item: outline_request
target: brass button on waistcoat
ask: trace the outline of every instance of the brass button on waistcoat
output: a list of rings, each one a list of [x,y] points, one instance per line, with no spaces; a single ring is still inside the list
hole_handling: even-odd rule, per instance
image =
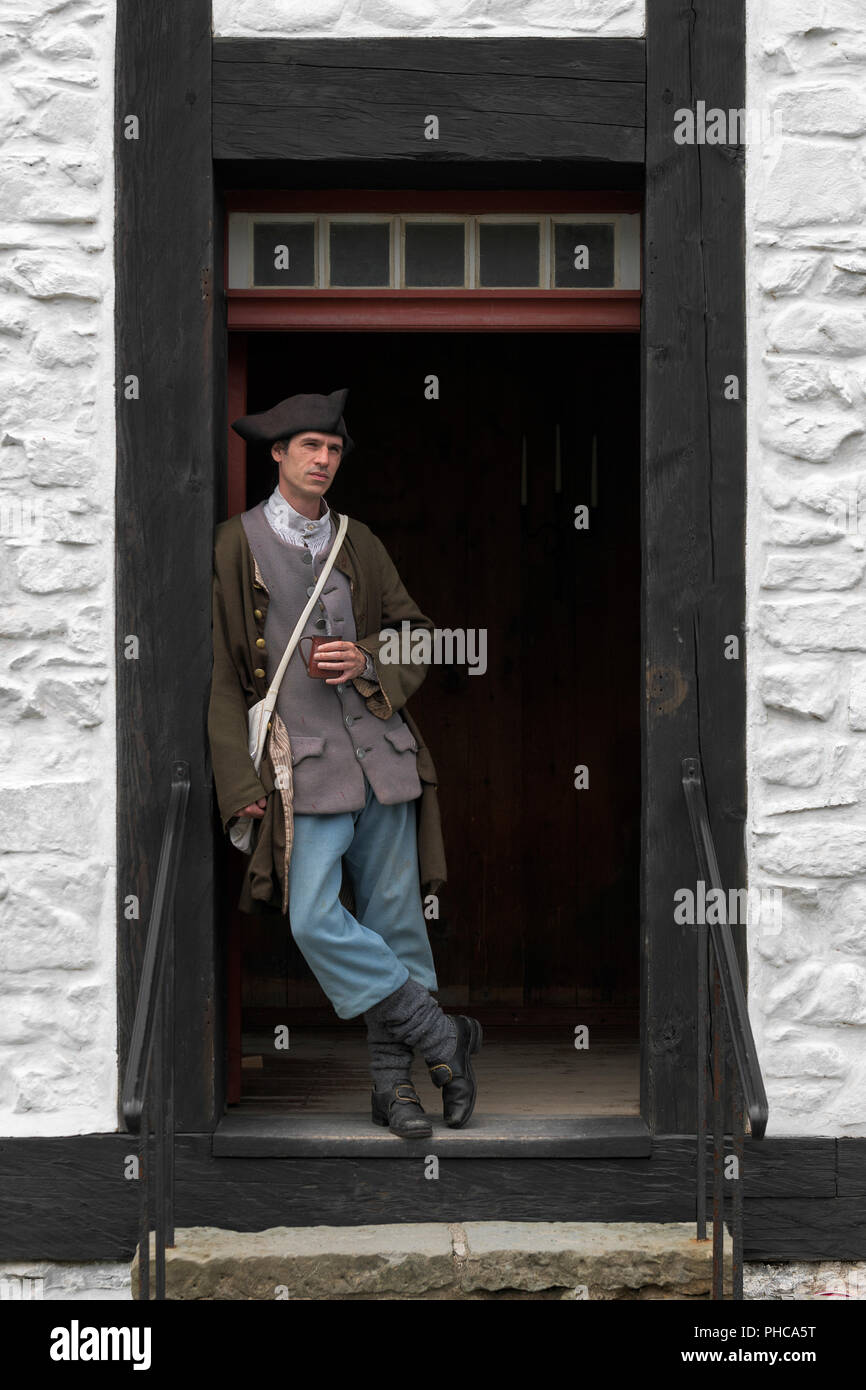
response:
[[[256,646],[260,648],[264,648],[267,644],[263,638],[257,638],[256,641]]]
[[[254,617],[257,619],[262,619],[263,615],[263,611],[258,608],[254,610]]]
[[[263,678],[266,674],[264,669],[260,668],[254,668],[254,675],[257,677]]]

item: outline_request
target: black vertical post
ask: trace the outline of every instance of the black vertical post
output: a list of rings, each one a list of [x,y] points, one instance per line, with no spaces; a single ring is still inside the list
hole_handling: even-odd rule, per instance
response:
[[[642,991],[645,1044],[642,1057],[642,1111],[656,1132],[693,1133],[697,1130],[695,1074],[698,1039],[693,981],[693,928],[673,922],[674,892],[695,885],[694,857],[679,785],[681,757],[694,749],[700,762],[725,887],[746,886],[743,835],[745,795],[745,373],[744,149],[729,144],[677,143],[678,111],[745,106],[745,0],[651,0],[647,7],[646,189],[644,263],[644,510],[643,655],[647,681],[643,746],[643,832],[642,919],[644,968]],[[729,660],[725,643],[733,636],[741,646]],[[735,931],[744,980],[745,964],[741,936]]]
[[[141,1116],[139,1136],[139,1167],[138,1180],[140,1184],[139,1193],[139,1265],[138,1294],[139,1300],[148,1301],[150,1296],[150,1243],[149,1239],[150,1219],[149,1211],[150,1167],[149,1137],[150,1115],[150,1107],[145,1093]]]
[[[116,183],[116,404],[117,418],[116,557],[117,764],[118,1066],[124,1076],[157,864],[171,763],[179,758],[190,763],[191,785],[176,902],[184,927],[177,944],[177,1126],[190,1132],[212,1129],[217,1119],[221,1061],[216,1055],[217,993],[214,935],[212,788],[205,725],[212,656],[210,612],[216,461],[224,447],[224,418],[215,429],[218,395],[224,389],[214,365],[215,244],[211,144],[211,0],[117,0],[116,17],[115,169]]]
[[[165,1296],[165,1156],[166,1137],[165,1116],[165,1016],[164,999],[161,988],[161,973],[157,972],[157,1001],[155,1015],[155,1032],[149,1084],[152,1088],[154,1116],[154,1158],[153,1181],[155,1249],[155,1295],[157,1300],[163,1300]]]
[[[725,1017],[721,994],[721,980],[717,962],[714,954],[713,983],[713,1034],[712,1051],[713,1073],[713,1299],[720,1300],[724,1297],[724,1088]]]
[[[732,1147],[736,1169],[733,1187],[731,1228],[733,1248],[732,1256],[733,1300],[743,1300],[744,1179],[745,1136],[743,1092],[736,1066],[731,1065]]]
[[[176,931],[174,905],[172,901],[167,929],[166,954],[162,991],[163,1005],[165,1012],[165,1077],[164,1088],[166,1100],[166,1217],[165,1240],[169,1248],[175,1245],[175,1064],[175,939]]]
[[[697,1239],[706,1240],[706,1136],[708,1040],[707,1017],[707,976],[709,967],[707,926],[703,921],[696,925],[697,945],[697,1054],[696,1085],[697,1091],[696,1168]]]

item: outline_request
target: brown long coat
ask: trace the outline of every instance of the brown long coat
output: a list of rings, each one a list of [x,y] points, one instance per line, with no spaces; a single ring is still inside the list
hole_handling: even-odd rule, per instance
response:
[[[207,724],[214,778],[223,830],[227,832],[241,809],[265,796],[268,808],[254,830],[257,841],[248,862],[238,907],[247,914],[286,910],[286,826],[279,783],[267,740],[258,776],[248,752],[247,709],[267,694],[264,661],[257,640],[263,640],[269,597],[238,514],[216,526],[212,599],[213,623],[213,666]],[[371,712],[383,720],[400,709],[418,744],[417,767],[423,795],[416,800],[419,868],[422,891],[435,893],[447,877],[437,792],[438,780],[432,757],[405,704],[427,675],[425,663],[380,663],[380,629],[408,621],[413,629],[433,630],[433,624],[419,609],[407,592],[384,546],[365,524],[350,517],[343,544],[334,564],[349,578],[358,645],[373,656],[380,685],[357,676],[353,682]],[[340,515],[331,507],[335,523]]]

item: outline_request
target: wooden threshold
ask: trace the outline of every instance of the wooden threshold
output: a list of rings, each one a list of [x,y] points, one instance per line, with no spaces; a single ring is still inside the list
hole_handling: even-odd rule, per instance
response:
[[[494,1115],[474,1116],[463,1130],[446,1128],[440,1115],[430,1113],[435,1133],[429,1138],[407,1141],[372,1123],[368,1112],[347,1114],[247,1114],[242,1111],[224,1116],[213,1134],[212,1155],[216,1157],[322,1157],[384,1158],[405,1157],[522,1158],[646,1158],[652,1151],[651,1134],[640,1116],[579,1117]]]
[[[651,1151],[650,1132],[639,1111],[639,1044],[636,1039],[592,1034],[589,1050],[576,1050],[571,1036],[562,1028],[486,1026],[483,1047],[473,1060],[478,1089],[475,1112],[464,1130],[449,1130],[442,1117],[442,1098],[417,1056],[411,1077],[434,1128],[433,1137],[408,1143],[371,1122],[369,1104],[371,1084],[365,1030],[347,1024],[333,1029],[291,1029],[291,1045],[285,1053],[274,1053],[272,1032],[244,1034],[244,1097],[219,1122],[212,1141],[214,1157],[396,1157],[429,1154],[470,1157],[647,1157]]]

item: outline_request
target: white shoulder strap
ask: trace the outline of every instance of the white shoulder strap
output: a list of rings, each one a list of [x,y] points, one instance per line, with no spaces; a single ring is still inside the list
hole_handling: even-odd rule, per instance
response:
[[[336,536],[325,564],[313,591],[297,622],[265,698],[265,709],[269,715],[275,706],[280,684],[289,661],[302,634],[308,619],[318,599],[330,573],[346,532],[349,518],[343,513],[340,518]]]

